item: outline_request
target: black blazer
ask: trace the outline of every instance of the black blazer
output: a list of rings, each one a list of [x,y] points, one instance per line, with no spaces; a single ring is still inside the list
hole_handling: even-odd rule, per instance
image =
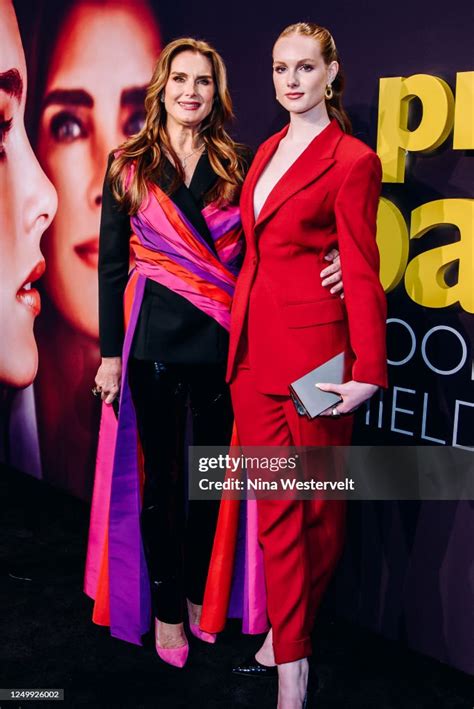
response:
[[[163,285],[147,279],[131,352],[132,357],[174,363],[225,364],[228,352],[228,333],[219,323],[184,298]],[[114,158],[110,155],[103,187],[99,250],[99,325],[101,354],[105,357],[120,356],[122,352],[124,329],[123,295],[128,278],[129,262],[129,241],[131,233],[130,217],[118,204],[111,191],[107,174]],[[188,189],[183,183],[170,197],[196,229],[215,250],[214,244],[201,211],[204,207],[203,196],[217,180],[208,160],[207,153],[203,153],[197,165]],[[160,188],[168,187],[175,173],[175,167],[167,160],[165,168],[153,177]]]

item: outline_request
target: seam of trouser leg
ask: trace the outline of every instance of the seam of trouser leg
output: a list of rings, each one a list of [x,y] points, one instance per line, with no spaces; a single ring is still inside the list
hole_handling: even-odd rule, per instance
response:
[[[308,620],[310,616],[309,611],[309,604],[311,600],[311,589],[309,579],[309,572],[305,563],[304,548],[304,543],[297,543],[296,545],[298,558],[297,563],[300,570],[301,586],[299,590],[299,598],[301,598],[301,590],[305,581],[305,577],[308,577],[306,585],[307,590],[305,603],[300,600],[295,604],[291,606],[291,614],[298,618],[298,625],[301,630],[298,634],[304,633],[303,639],[293,640],[288,641],[280,638],[282,634],[284,638],[287,634],[287,623],[276,625],[275,618],[270,616],[270,611],[268,607],[269,618],[273,629],[273,645],[281,648],[280,652],[284,655],[288,654],[283,648],[290,647],[295,643],[299,643],[304,642],[306,638],[310,649],[309,630]],[[301,524],[299,530],[299,537],[303,536],[305,513],[303,501],[299,501]],[[265,578],[267,589],[267,599],[269,594],[269,586],[267,582],[267,565],[264,559],[265,571]],[[262,544],[264,557],[266,544]],[[294,625],[293,621],[290,625]]]
[[[305,527],[305,514],[304,501],[299,501],[297,512],[300,517],[300,527],[293,533],[300,535],[296,545],[301,582],[300,593],[300,598],[304,586],[306,583],[306,602],[300,601],[293,605],[294,614],[298,619],[298,625],[302,632],[305,633],[303,640],[290,640],[280,639],[281,634],[285,638],[287,634],[286,626],[281,624],[279,626],[274,624],[274,618],[269,617],[273,629],[274,647],[277,646],[281,648],[280,653],[285,657],[288,653],[285,648],[290,647],[294,644],[306,643],[305,648],[310,650],[309,630],[308,621],[310,616],[309,609],[311,598],[310,576],[305,557],[306,537],[304,533]],[[265,555],[265,544],[263,550]],[[267,585],[267,595],[268,593],[268,583]],[[291,660],[282,660],[286,662]]]
[[[303,580],[305,570],[307,577],[307,604],[300,603],[300,613],[303,615],[301,627],[305,628],[308,634],[309,654],[311,654],[311,642],[309,638],[309,634],[312,630],[309,626],[309,620],[311,616],[311,611],[310,606],[312,598],[311,579],[311,575],[308,566],[311,561],[310,556],[307,552],[307,546],[308,542],[306,530],[306,512],[305,501],[301,499],[301,535],[302,543],[298,545],[300,552],[300,562],[303,573]],[[301,441],[295,441],[295,437],[293,433],[291,424],[284,405],[282,402],[282,407],[283,411],[290,435],[290,439],[294,446],[301,445]]]

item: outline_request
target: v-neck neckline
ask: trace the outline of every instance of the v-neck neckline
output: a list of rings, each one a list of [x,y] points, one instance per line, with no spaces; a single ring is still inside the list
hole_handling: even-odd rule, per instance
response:
[[[255,205],[254,201],[256,188],[269,166],[279,147],[281,142],[287,135],[290,125],[289,123],[284,133],[273,147],[271,153],[267,156],[267,160],[254,185],[252,197],[252,207],[255,224],[258,221],[259,217],[267,203],[277,187],[282,183],[289,173],[300,160],[318,140],[328,129],[332,124],[335,119],[331,119],[329,123],[316,135],[310,141],[302,151],[298,155],[275,183],[267,194],[257,214],[255,214]]]
[[[185,181],[183,183],[185,187],[191,191],[194,196],[194,192],[191,188],[196,178],[196,175],[199,174],[200,168],[201,168],[203,159],[206,154],[207,157],[207,153],[205,149],[201,154],[194,168],[189,185],[186,185]]]
[[[192,189],[197,176],[198,176],[203,163],[204,157],[207,156],[207,152],[208,151],[204,150],[196,163],[192,174],[191,179],[188,185],[183,181],[181,186],[188,190],[195,199],[196,197],[196,192]],[[175,172],[177,172],[177,168],[165,153],[165,158],[168,164],[173,170]]]
[[[203,197],[215,181],[216,177],[209,162],[206,150],[196,164],[189,187],[182,180],[177,188],[169,196],[176,206],[202,236],[208,244],[214,253],[215,247],[204,213],[205,206],[203,202]],[[176,168],[166,155],[161,175],[156,175],[156,183],[163,189],[170,185],[176,173]]]

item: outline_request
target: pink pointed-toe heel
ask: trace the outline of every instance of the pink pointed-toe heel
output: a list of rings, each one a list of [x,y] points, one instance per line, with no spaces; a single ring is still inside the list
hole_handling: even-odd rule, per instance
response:
[[[182,669],[186,663],[189,651],[189,645],[187,642],[184,646],[177,648],[162,648],[156,644],[156,650],[159,657],[168,664]]]
[[[211,633],[204,631],[200,629],[199,625],[189,622],[189,627],[193,635],[199,639],[207,643],[212,644],[216,643],[217,636],[215,633]],[[188,609],[188,614],[190,617],[189,606],[189,601],[187,601]]]
[[[158,644],[157,635],[157,624],[158,622],[155,618],[155,646],[158,656],[166,663],[178,668],[182,668],[186,663],[189,652],[189,644],[187,640],[184,645],[176,648],[163,648]]]

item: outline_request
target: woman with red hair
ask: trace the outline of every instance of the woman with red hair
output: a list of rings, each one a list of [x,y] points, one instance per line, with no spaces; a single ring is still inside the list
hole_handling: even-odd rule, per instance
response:
[[[289,113],[290,123],[260,146],[244,183],[240,205],[247,250],[236,288],[232,313],[228,370],[238,437],[241,446],[342,446],[351,444],[352,412],[387,383],[385,340],[386,303],[379,277],[379,257],[375,238],[377,209],[381,183],[380,159],[369,147],[350,135],[350,124],[341,104],[343,78],[336,46],[329,31],[311,23],[299,23],[285,28],[273,47],[273,78],[277,100]],[[270,633],[255,659],[235,670],[242,674],[260,674],[276,664],[279,678],[278,709],[295,709],[304,703],[311,650],[310,635],[316,611],[338,560],[343,545],[345,506],[342,500],[257,500],[258,540],[262,550]],[[314,386],[337,394],[342,401],[312,421],[299,414],[290,395],[289,385],[344,350],[346,357],[346,381],[342,384],[314,381]],[[317,275],[326,253],[337,246],[340,253],[345,296],[344,301],[324,289]]]

